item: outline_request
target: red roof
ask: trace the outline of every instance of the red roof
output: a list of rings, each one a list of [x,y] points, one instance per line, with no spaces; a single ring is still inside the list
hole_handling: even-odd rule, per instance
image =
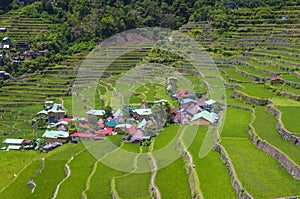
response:
[[[103,123],[99,125],[100,128],[104,128],[105,127],[105,123],[104,125]]]
[[[102,133],[106,135],[112,135],[112,130],[114,129],[110,128],[106,128],[102,130]]]
[[[102,136],[94,136],[94,139],[97,140],[103,140],[105,138]]]
[[[179,90],[179,91],[176,95],[177,98],[182,97],[188,97],[189,96],[187,91],[185,90]]]
[[[24,143],[31,143],[33,141],[31,140],[24,140]]]
[[[69,122],[72,120],[69,118],[63,118],[58,121],[59,122],[63,122],[61,121]]]
[[[136,133],[137,129],[135,125],[131,125],[131,126],[132,127],[128,128],[127,129],[130,135],[131,134],[132,135]]]
[[[171,111],[171,113],[177,115],[178,113],[178,111],[174,109],[174,110]]]
[[[282,80],[279,78],[270,78],[271,81]]]
[[[94,136],[92,134],[82,133],[75,133],[70,136],[72,137],[78,137],[89,138]]]

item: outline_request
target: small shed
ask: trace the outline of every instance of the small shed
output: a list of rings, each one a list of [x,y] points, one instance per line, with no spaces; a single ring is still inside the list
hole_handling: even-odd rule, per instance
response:
[[[115,132],[116,130],[117,134],[125,134],[127,130],[128,133],[128,128],[129,130],[132,126],[132,124],[118,124],[115,128]]]
[[[277,78],[270,78],[270,81],[271,85],[279,85],[283,82],[282,81],[281,79],[276,77]]]
[[[71,135],[70,134],[71,140],[72,142],[76,142],[77,143],[81,141],[89,141],[93,140],[93,136],[94,136],[93,134],[83,133],[75,133]]]
[[[152,115],[152,110],[150,109],[135,109],[134,111],[133,109],[133,114],[134,118],[140,121],[144,120],[142,119],[149,120],[151,115]]]
[[[1,27],[0,30],[0,32],[5,33],[3,32],[7,32],[7,28],[3,27]]]
[[[52,108],[54,104],[54,102],[52,101],[45,101],[44,106],[46,110],[48,110]]]
[[[104,116],[105,112],[105,110],[90,110],[85,113],[89,116],[96,116],[102,118]]]

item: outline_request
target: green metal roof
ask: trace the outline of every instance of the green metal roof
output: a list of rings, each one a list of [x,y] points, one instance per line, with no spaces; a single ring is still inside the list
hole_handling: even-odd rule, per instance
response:
[[[202,118],[210,122],[210,123],[214,123],[215,119],[217,118],[217,114],[210,112],[209,112],[205,110],[206,111],[203,111],[193,116],[194,117],[190,120],[193,121],[197,120],[201,118]]]
[[[139,129],[144,127],[146,124],[147,122],[144,118],[139,124],[137,127],[138,129],[139,127]]]
[[[114,117],[123,116],[123,111],[119,109],[114,113],[113,114]]]

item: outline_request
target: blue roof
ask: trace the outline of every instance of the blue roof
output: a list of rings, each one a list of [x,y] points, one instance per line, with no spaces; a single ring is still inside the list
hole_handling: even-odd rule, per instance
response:
[[[116,121],[112,122],[105,122],[105,125],[108,127],[116,127],[118,124],[118,122],[114,122]]]

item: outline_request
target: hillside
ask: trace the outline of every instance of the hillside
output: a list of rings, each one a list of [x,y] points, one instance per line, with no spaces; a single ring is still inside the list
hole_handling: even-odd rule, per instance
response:
[[[4,27],[8,30],[0,33],[0,38],[10,37],[13,48],[2,50],[4,63],[0,69],[9,72],[13,77],[1,81],[0,96],[0,144],[7,138],[17,138],[32,139],[41,138],[46,129],[33,128],[33,120],[37,112],[43,109],[44,102],[51,100],[62,105],[70,118],[79,106],[92,109],[116,109],[110,100],[118,97],[116,90],[119,89],[130,95],[129,104],[138,107],[144,104],[163,99],[169,100],[172,110],[180,106],[166,91],[165,84],[159,81],[165,76],[158,74],[156,81],[152,81],[150,74],[156,73],[155,68],[145,68],[151,72],[145,74],[134,70],[142,64],[163,64],[177,71],[178,79],[185,79],[179,84],[179,88],[193,88],[198,97],[209,96],[209,90],[203,81],[222,81],[226,89],[224,99],[226,107],[226,119],[221,133],[214,143],[214,149],[204,157],[199,156],[202,145],[209,136],[207,127],[201,126],[197,129],[190,125],[168,124],[156,137],[152,138],[149,146],[124,143],[122,135],[108,136],[102,141],[73,144],[69,143],[47,153],[30,150],[18,151],[0,151],[1,160],[0,167],[0,198],[181,198],[300,198],[300,127],[298,123],[300,99],[300,1],[294,1],[210,1],[114,1],[84,0],[76,5],[76,1],[42,1],[30,5],[20,6],[8,1],[1,5],[0,28]],[[122,51],[127,52],[113,61],[104,72],[87,61],[95,59],[112,61],[94,57],[89,53],[96,45],[117,33],[137,27],[157,26],[170,28],[195,39],[212,58],[217,68],[210,70],[210,63],[204,61],[203,75],[196,74],[188,60],[175,54],[156,48],[143,47],[132,51],[130,47],[117,47]],[[88,107],[88,100],[80,95],[90,92],[95,87],[95,107]],[[38,53],[36,57],[19,50],[16,44],[24,42],[30,45],[28,52],[48,51]],[[79,69],[86,64],[90,69],[84,73],[78,73]],[[175,153],[178,159],[163,167]],[[37,186],[33,188],[26,185],[31,178]],[[97,77],[102,71],[104,75],[91,84],[89,80]],[[167,147],[167,153],[158,151]],[[143,78],[150,80],[143,83]]]

